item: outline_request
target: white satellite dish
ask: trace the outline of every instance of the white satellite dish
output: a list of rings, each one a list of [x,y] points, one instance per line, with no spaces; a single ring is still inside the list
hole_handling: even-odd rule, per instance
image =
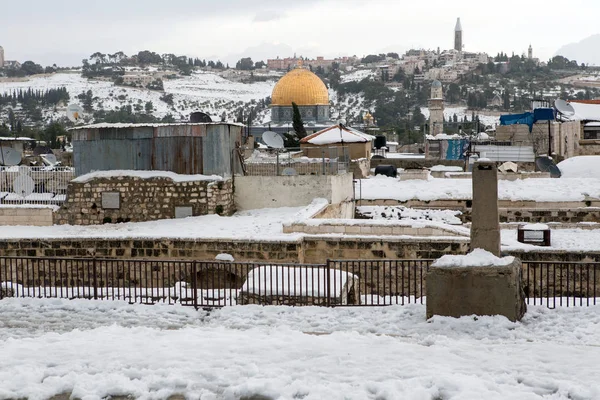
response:
[[[6,166],[13,166],[17,165],[21,162],[22,156],[20,152],[13,148],[9,147],[0,147],[0,164]]]
[[[568,117],[572,116],[575,114],[575,110],[571,104],[570,104],[566,101],[561,99],[557,99],[554,104],[555,107],[557,111],[564,115]]]
[[[275,132],[271,131],[267,131],[263,133],[262,138],[263,142],[269,147],[273,148],[280,149],[284,148],[284,143],[283,139],[280,135]]]
[[[45,165],[48,166],[53,166],[57,164],[57,160],[55,155],[53,154],[40,154],[40,157]]]
[[[13,182],[13,189],[15,193],[23,198],[25,198],[33,193],[35,186],[35,182],[30,176],[26,175],[19,175]]]
[[[69,104],[67,108],[67,116],[70,121],[76,123],[80,121],[83,116],[83,111],[82,107],[77,104]]]
[[[284,176],[294,176],[298,175],[297,170],[293,168],[290,167],[283,169],[282,174]]]

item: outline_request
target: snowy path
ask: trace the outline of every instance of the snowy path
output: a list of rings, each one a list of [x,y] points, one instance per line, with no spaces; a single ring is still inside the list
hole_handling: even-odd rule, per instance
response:
[[[60,393],[70,393],[83,399],[95,399],[110,395],[132,395],[138,398],[159,399],[177,393],[196,399],[235,399],[261,395],[266,399],[590,399],[600,398],[600,365],[600,307],[549,310],[542,307],[532,307],[522,323],[514,324],[501,317],[424,320],[425,309],[421,305],[381,308],[296,308],[248,306],[227,308],[210,313],[179,307],[158,306],[146,307],[107,302],[21,299],[0,301],[0,399],[25,397],[39,400]],[[332,334],[315,335],[307,332]]]

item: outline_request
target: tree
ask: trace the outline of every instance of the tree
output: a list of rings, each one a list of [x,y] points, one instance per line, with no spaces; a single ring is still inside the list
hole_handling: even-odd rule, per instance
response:
[[[54,149],[58,149],[60,146],[58,139],[59,136],[66,136],[67,132],[63,126],[59,122],[54,122],[47,127],[44,131],[42,135],[43,135],[44,140],[50,148]]]
[[[299,108],[296,103],[292,102],[293,114],[293,118],[292,125],[293,123],[293,128],[299,140],[305,137],[306,137],[307,133],[301,116]]]
[[[236,64],[236,69],[243,70],[252,70],[254,67],[254,63],[250,57],[246,57],[248,58],[243,58],[239,60]]]
[[[147,101],[145,105],[145,110],[147,114],[148,114],[152,113],[154,109],[154,105],[153,105],[152,101]]]

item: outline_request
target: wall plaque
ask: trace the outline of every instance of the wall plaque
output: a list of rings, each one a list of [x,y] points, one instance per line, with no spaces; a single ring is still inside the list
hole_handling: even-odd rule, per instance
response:
[[[193,216],[193,212],[192,207],[189,207],[181,206],[179,207],[175,207],[175,218],[184,218],[191,217]]]
[[[105,209],[120,209],[120,193],[118,192],[103,192],[102,195],[102,208]]]

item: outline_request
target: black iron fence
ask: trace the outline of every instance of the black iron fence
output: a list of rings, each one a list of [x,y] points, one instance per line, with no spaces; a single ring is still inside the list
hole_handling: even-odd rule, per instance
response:
[[[426,273],[432,260],[329,260],[324,264],[313,265],[299,264],[213,262],[168,260],[127,260],[115,259],[0,257],[0,297],[22,297],[115,300],[147,304],[180,304],[199,308],[249,304],[305,306],[382,306],[425,302]],[[564,306],[587,306],[597,304],[600,293],[600,263],[528,262],[523,264],[524,289],[530,305]]]

